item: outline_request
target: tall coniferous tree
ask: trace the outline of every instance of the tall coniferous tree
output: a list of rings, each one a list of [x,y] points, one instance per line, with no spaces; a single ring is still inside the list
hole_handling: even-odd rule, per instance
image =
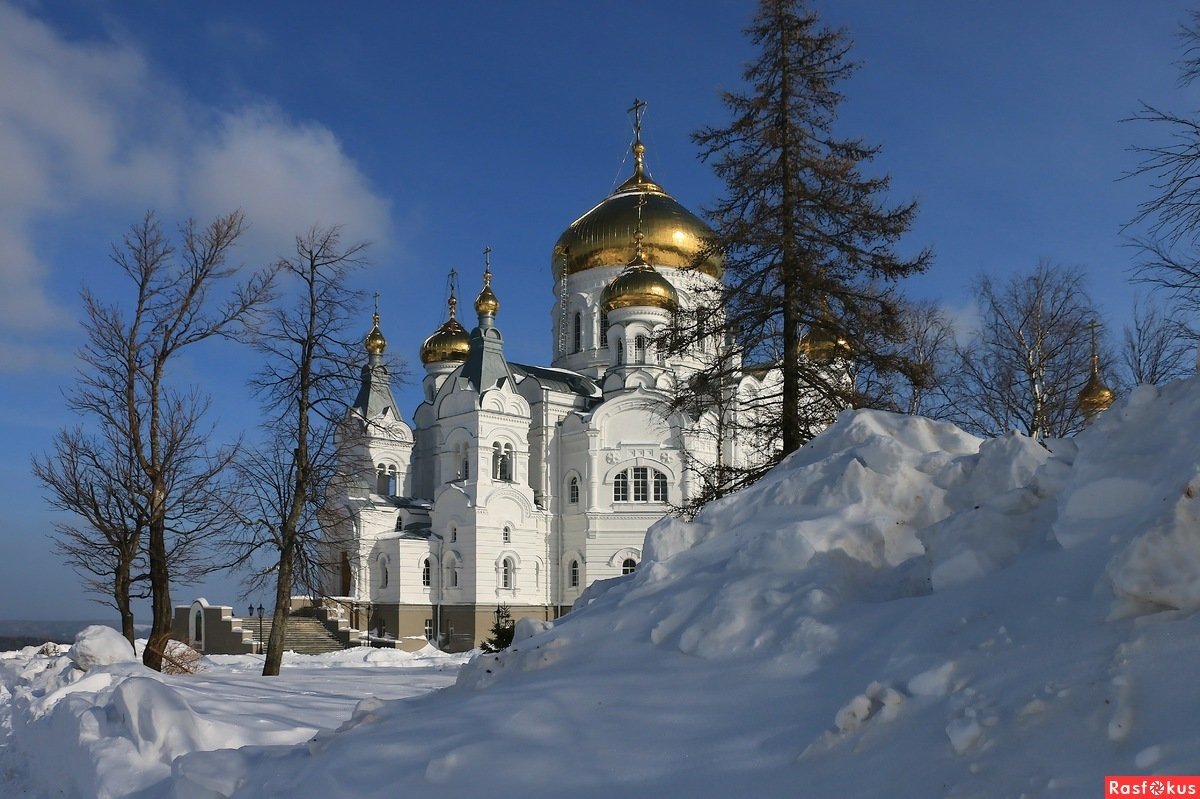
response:
[[[771,424],[781,457],[797,449],[842,406],[872,404],[847,376],[855,367],[883,374],[907,368],[899,351],[901,299],[894,288],[896,280],[924,270],[932,259],[927,249],[908,259],[897,254],[896,244],[915,219],[916,202],[888,205],[889,177],[863,174],[880,149],[856,139],[841,139],[833,130],[842,95],[837,88],[857,67],[848,57],[850,44],[844,32],[826,28],[800,0],[763,0],[747,33],[759,54],[744,70],[745,90],[723,96],[732,118],[726,127],[701,129],[692,137],[725,185],[725,195],[708,211],[716,234],[711,246],[725,255],[725,281],[711,301],[723,308],[723,316],[711,318],[703,334],[717,333],[740,358],[720,358],[693,383],[707,387],[729,383],[731,364],[764,364],[781,368],[782,380],[772,396],[756,395],[756,402],[781,408],[777,414],[752,414],[756,424]],[[676,330],[671,337],[675,347],[687,347],[697,330]]]

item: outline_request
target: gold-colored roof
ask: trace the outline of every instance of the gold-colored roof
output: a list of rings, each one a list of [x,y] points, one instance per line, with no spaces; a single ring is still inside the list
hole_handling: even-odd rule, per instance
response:
[[[448,302],[448,318],[434,333],[425,340],[420,350],[420,358],[423,364],[438,363],[452,361],[462,362],[466,360],[470,347],[469,334],[456,318],[457,299],[452,292]]]
[[[500,306],[498,299],[490,287],[491,277],[490,267],[484,272],[484,285],[475,302],[475,308],[478,315],[488,314],[495,315],[498,311]]]
[[[364,339],[364,347],[368,354],[373,355],[382,355],[386,349],[387,343],[379,327],[380,318],[377,311],[373,316],[373,326],[371,330]]]
[[[723,260],[718,253],[711,253],[696,265],[697,258],[710,247],[713,232],[707,225],[678,202],[648,176],[644,166],[644,147],[639,141],[634,144],[635,172],[609,196],[570,225],[557,241],[552,258],[552,268],[556,281],[564,274],[573,274],[590,268],[627,265],[633,256],[633,235],[639,220],[639,203],[641,207],[641,227],[645,234],[643,247],[646,260],[658,267],[688,268],[694,265],[705,274],[718,278],[723,274]]]
[[[1080,392],[1077,399],[1078,405],[1085,417],[1090,418],[1110,407],[1115,399],[1115,394],[1101,379],[1098,366],[1098,356],[1092,355],[1092,369],[1088,381]]]
[[[678,295],[676,290],[665,277],[643,261],[633,263],[607,286],[601,296],[601,303],[606,311],[630,307],[653,307],[671,311],[678,307]]]
[[[839,337],[832,331],[826,328],[810,327],[801,339],[800,346],[803,353],[808,359],[817,363],[828,363],[840,356],[846,355],[850,349],[847,341]]]

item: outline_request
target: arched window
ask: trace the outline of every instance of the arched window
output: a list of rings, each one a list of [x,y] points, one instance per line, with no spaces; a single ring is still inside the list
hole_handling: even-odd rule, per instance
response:
[[[515,568],[514,564],[511,558],[506,558],[502,561],[501,568],[501,588],[506,589],[512,589],[513,585]]]
[[[500,480],[512,481],[514,472],[514,452],[511,444],[504,444],[501,460],[501,471]]]
[[[571,588],[575,588],[579,587],[580,577],[580,573],[579,562],[576,560],[572,560],[569,569],[569,585]]]
[[[617,344],[616,355],[616,361],[617,365],[624,365],[624,344],[622,340],[618,340]]]
[[[570,504],[578,504],[579,500],[579,481],[577,477],[572,477],[569,482],[568,487],[568,500]]]
[[[401,531],[403,528],[403,515],[398,515],[396,519],[394,530],[397,531]]]
[[[622,564],[622,574],[625,575],[633,573],[636,569],[638,563],[632,558],[625,558]]]
[[[606,350],[609,346],[607,339],[607,332],[609,325],[608,316],[608,312],[602,309],[600,312],[599,321],[599,335],[600,347]]]
[[[380,579],[379,587],[382,589],[388,587],[389,578],[388,561],[387,557],[385,555],[381,555],[378,560]]]
[[[445,567],[445,585],[451,588],[459,588],[459,576],[457,560],[452,557],[448,557]]]
[[[430,587],[431,583],[431,567],[429,559],[426,558],[422,560],[421,567],[421,575],[422,585],[425,587]]]
[[[511,543],[511,528],[507,525],[502,528],[502,543],[506,544]]]
[[[497,480],[502,479],[503,448],[500,442],[494,442],[492,450],[492,478]]]
[[[457,530],[456,526],[452,526],[450,532],[450,540],[452,543],[457,541]]]
[[[613,498],[615,502],[625,502],[629,500],[629,484],[627,471],[623,471],[614,476],[613,491]]]
[[[466,480],[470,478],[470,467],[469,446],[465,442],[455,445],[453,456],[454,460],[453,467],[455,471],[457,479]]]
[[[635,351],[635,363],[640,364],[645,364],[647,357],[647,338],[641,334],[635,337],[634,347]]]
[[[668,502],[668,492],[666,475],[659,471],[655,470],[653,476],[653,500],[656,502]]]
[[[387,468],[385,464],[381,463],[377,465],[377,476],[376,489],[375,493],[382,495],[389,495],[389,480]]]
[[[577,353],[582,350],[582,317],[580,312],[575,312],[573,319],[573,330],[572,334],[573,348],[573,352]]]

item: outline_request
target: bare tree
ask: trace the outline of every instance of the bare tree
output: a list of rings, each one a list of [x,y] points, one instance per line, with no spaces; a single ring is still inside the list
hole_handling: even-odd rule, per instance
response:
[[[1015,275],[999,286],[985,275],[975,286],[981,312],[981,325],[971,341],[958,351],[959,378],[954,388],[955,405],[966,428],[982,435],[998,435],[1014,429],[1032,436],[1064,437],[1080,430],[1085,421],[1075,402],[1090,373],[1090,326],[1099,316],[1086,290],[1082,270],[1053,265],[1043,260],[1032,273]],[[1103,350],[1102,365],[1111,360]]]
[[[143,545],[147,525],[142,498],[147,492],[137,489],[140,478],[136,460],[127,439],[110,425],[102,427],[102,435],[91,435],[78,426],[60,431],[56,436],[52,454],[33,458],[33,473],[46,487],[51,505],[70,514],[67,520],[55,522],[55,549],[82,579],[87,590],[100,596],[99,601],[114,608],[119,615],[122,633],[133,646],[135,638],[133,600],[148,597],[146,561]]]
[[[1135,298],[1131,322],[1125,326],[1120,351],[1123,383],[1134,385],[1148,384],[1155,385],[1185,377],[1194,372],[1195,336],[1184,323],[1159,305]]]
[[[263,401],[268,437],[255,449],[247,449],[237,466],[238,479],[232,503],[238,519],[237,532],[229,541],[239,563],[249,569],[251,585],[273,585],[275,599],[263,675],[279,675],[292,592],[299,586],[310,593],[318,591],[329,564],[322,561],[321,531],[345,528],[336,516],[343,512],[328,502],[335,480],[357,480],[362,476],[338,474],[343,459],[335,431],[353,397],[355,346],[346,332],[362,296],[347,287],[348,276],[363,265],[364,243],[342,247],[339,228],[314,229],[296,239],[294,255],[277,263],[283,278],[298,288],[291,300],[272,308],[257,332],[256,347],[265,358],[253,385]]]
[[[1142,159],[1128,177],[1150,178],[1152,196],[1140,204],[1136,215],[1127,226],[1127,230],[1145,225],[1145,234],[1134,237],[1133,244],[1141,250],[1142,258],[1136,268],[1136,279],[1164,290],[1181,309],[1193,315],[1200,311],[1200,263],[1195,249],[1200,242],[1200,121],[1192,117],[1142,103],[1138,112],[1127,121],[1147,123],[1164,134],[1164,144],[1132,147]],[[1200,11],[1192,11],[1179,32],[1185,55],[1179,63],[1181,86],[1190,85],[1200,74]]]
[[[896,411],[938,419],[954,419],[957,415],[952,398],[949,393],[957,367],[955,329],[945,312],[936,302],[920,301],[905,306],[901,313],[902,340],[898,348],[900,355],[912,364],[912,368],[898,374],[891,390]]]
[[[125,594],[134,577],[122,563],[136,539],[144,556],[152,616],[149,639],[143,658],[146,665],[159,670],[172,625],[171,577],[197,573],[203,556],[198,547],[219,525],[211,488],[233,455],[234,447],[212,451],[207,443],[211,431],[203,423],[209,400],[193,388],[178,388],[170,382],[171,366],[186,348],[214,337],[232,334],[240,321],[270,294],[271,276],[260,273],[219,300],[209,294],[238,271],[227,260],[243,229],[243,216],[237,211],[200,228],[190,221],[182,226],[177,247],[167,240],[155,216],[150,212],[112,249],[111,259],[133,286],[132,308],[106,302],[89,290],[84,289],[86,343],[80,353],[82,365],[78,382],[68,396],[68,407],[86,416],[99,432],[94,436],[67,432],[59,437],[55,456],[41,462],[49,490],[58,503],[84,519],[76,545],[90,540],[123,550],[112,557],[114,594]],[[94,461],[107,463],[105,482],[90,488],[80,471]],[[74,482],[96,494],[96,508],[87,493],[71,500],[62,494]],[[81,548],[75,557],[87,557]]]

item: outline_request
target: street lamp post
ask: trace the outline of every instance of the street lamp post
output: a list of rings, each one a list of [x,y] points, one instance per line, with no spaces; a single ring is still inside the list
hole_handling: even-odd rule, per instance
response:
[[[263,626],[264,608],[262,604],[260,603],[257,608],[257,614],[259,621],[259,631],[260,651],[265,651],[265,643],[263,640]]]

